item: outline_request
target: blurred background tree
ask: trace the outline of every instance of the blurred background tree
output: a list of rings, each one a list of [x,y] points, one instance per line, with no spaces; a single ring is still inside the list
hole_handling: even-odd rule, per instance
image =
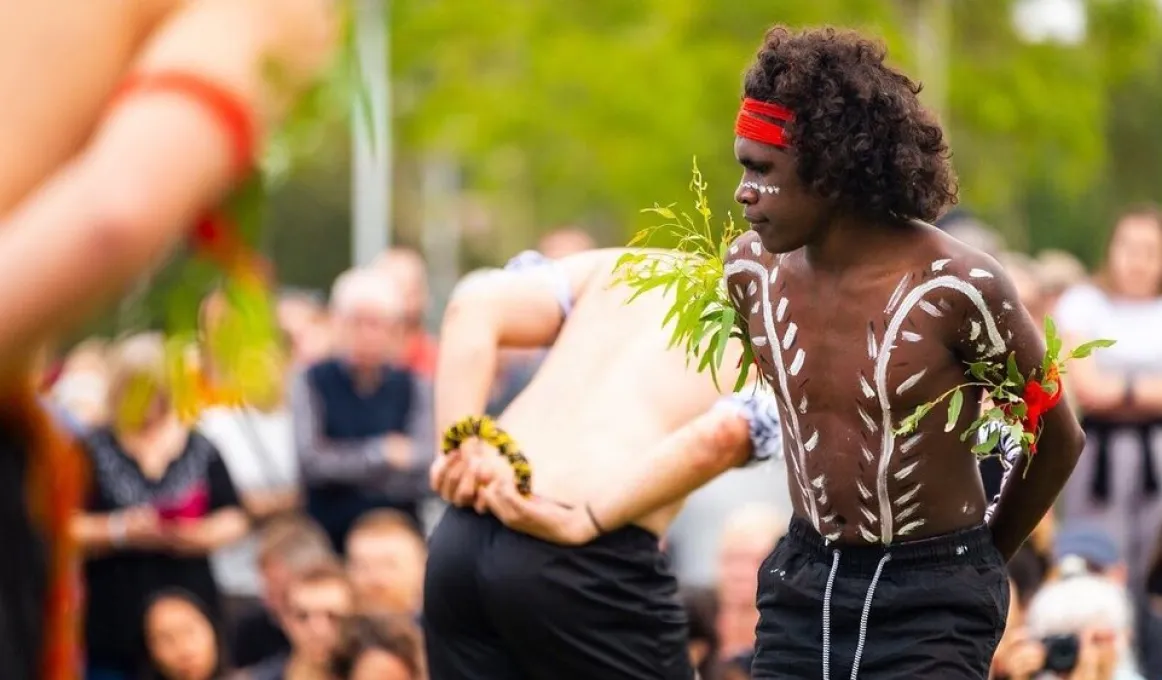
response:
[[[564,223],[585,227],[604,245],[620,245],[649,219],[638,211],[654,203],[688,202],[689,163],[695,154],[710,184],[716,212],[728,211],[738,171],[732,158],[731,129],[740,94],[741,77],[769,24],[840,25],[883,37],[896,64],[932,85],[924,96],[944,115],[961,181],[961,202],[1019,247],[1064,247],[1093,262],[1115,211],[1129,201],[1162,199],[1162,137],[1153,125],[1162,115],[1162,29],[1155,0],[1084,0],[1089,19],[1083,39],[1072,43],[1033,42],[1021,37],[1011,19],[1018,0],[813,0],[809,2],[720,3],[707,0],[516,0],[390,0],[394,149],[394,241],[407,245],[454,249],[453,269],[494,263],[535,244],[537,236]],[[267,246],[285,283],[325,289],[350,260],[349,131],[343,112],[335,112],[320,150],[273,197]]]

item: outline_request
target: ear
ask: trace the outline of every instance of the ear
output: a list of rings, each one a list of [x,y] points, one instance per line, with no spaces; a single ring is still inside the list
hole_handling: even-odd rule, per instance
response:
[[[1128,571],[1127,566],[1123,563],[1118,563],[1106,570],[1104,576],[1108,579],[1122,586],[1126,585],[1128,581]]]

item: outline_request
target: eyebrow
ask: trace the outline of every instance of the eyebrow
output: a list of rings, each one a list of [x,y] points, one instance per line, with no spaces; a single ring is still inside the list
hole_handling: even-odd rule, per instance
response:
[[[773,166],[773,162],[768,159],[761,160],[745,155],[743,155],[738,157],[739,164],[748,169],[754,171],[763,171],[768,170]]]

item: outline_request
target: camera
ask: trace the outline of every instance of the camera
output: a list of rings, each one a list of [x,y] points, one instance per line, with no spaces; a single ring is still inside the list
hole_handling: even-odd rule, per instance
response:
[[[1078,636],[1074,634],[1062,635],[1046,637],[1042,641],[1045,651],[1045,660],[1042,670],[1057,673],[1068,673],[1074,669],[1078,661],[1080,642]]]

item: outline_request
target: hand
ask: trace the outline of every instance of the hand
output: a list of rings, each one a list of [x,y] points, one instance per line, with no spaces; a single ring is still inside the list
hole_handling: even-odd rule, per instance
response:
[[[163,529],[166,541],[166,547],[177,554],[194,556],[203,555],[209,552],[208,542],[205,537],[205,520],[199,519],[191,519],[167,524]]]
[[[411,440],[406,437],[399,435],[389,435],[385,438],[383,452],[386,460],[391,467],[398,469],[406,469],[410,467],[413,459],[413,448]]]
[[[127,545],[143,548],[154,548],[161,547],[165,541],[160,519],[156,509],[150,506],[137,506],[114,514],[110,519],[112,525],[119,525],[120,537]],[[118,538],[114,537],[114,543]]]
[[[599,532],[584,506],[569,508],[548,500],[535,497],[527,498],[520,495],[511,479],[500,478],[495,480],[479,493],[485,507],[504,524],[510,528],[546,541],[563,545],[581,545],[594,540]]]
[[[1020,629],[1013,633],[1010,639],[1005,641],[1002,648],[997,651],[994,664],[994,670],[1002,672],[1012,680],[1031,680],[1042,668],[1045,661],[1045,649],[1042,643],[1029,637],[1027,631]]]
[[[1116,635],[1112,630],[1104,629],[1089,629],[1080,634],[1080,646],[1077,664],[1072,673],[1068,676],[1068,680],[1108,680],[1112,678],[1117,660]]]
[[[430,469],[430,481],[432,489],[442,498],[456,507],[465,507],[477,504],[477,512],[483,512],[483,508],[477,503],[479,490],[495,479],[507,477],[511,479],[511,470],[505,460],[493,450],[474,440],[465,443],[458,449],[437,457]]]

